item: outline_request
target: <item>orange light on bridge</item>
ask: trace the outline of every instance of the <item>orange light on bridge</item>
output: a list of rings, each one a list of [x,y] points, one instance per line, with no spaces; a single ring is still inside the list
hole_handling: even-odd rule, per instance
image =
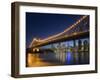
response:
[[[36,51],[39,52],[39,49],[37,47]]]
[[[77,35],[76,31],[75,33],[72,34]]]
[[[33,52],[36,52],[34,51],[39,52],[39,48],[33,48]]]
[[[64,31],[60,33],[49,37],[42,40],[40,41],[43,42],[48,41],[53,38],[57,37],[65,33],[73,28],[83,20],[88,16],[84,16],[76,22],[68,28],[64,30]]]
[[[32,44],[34,41],[39,42],[35,45],[40,45],[46,43],[47,42],[51,42],[49,41],[59,39],[56,37],[60,37],[64,34],[65,34],[72,29],[77,26],[80,22],[84,20],[87,16],[85,15],[86,16],[82,16],[81,18],[68,28],[66,29],[62,32],[61,32],[58,34],[45,38],[41,40],[42,39],[38,39],[34,38],[31,44],[32,47]],[[77,35],[79,33],[74,33],[71,35]],[[36,51],[39,51],[37,48]]]

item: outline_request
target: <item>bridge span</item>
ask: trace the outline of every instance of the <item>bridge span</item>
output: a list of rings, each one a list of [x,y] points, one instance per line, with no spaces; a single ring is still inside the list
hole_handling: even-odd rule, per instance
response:
[[[44,39],[38,39],[34,38],[31,43],[29,47],[29,48],[33,48],[47,45],[53,43],[67,41],[71,40],[80,39],[84,38],[89,37],[89,17],[87,16],[82,16],[81,18],[72,25],[70,26],[66,29],[64,31],[52,36],[48,37]]]
[[[59,33],[55,35],[50,36],[44,39],[38,39],[34,38],[29,46],[30,47],[26,49],[26,66],[30,67],[35,66],[57,65],[75,64],[89,64],[89,26],[90,26],[89,23],[89,17],[85,15],[86,16],[83,16],[77,21],[62,32]],[[74,44],[73,48],[72,46],[67,47],[69,46],[65,44],[65,45],[60,44],[62,41],[62,43],[65,42],[65,43],[69,41],[73,41],[73,46]],[[51,46],[53,47],[47,48],[42,48],[49,45]],[[86,37],[88,40],[83,40],[85,41],[81,42],[81,39],[85,39]],[[76,40],[78,40],[78,45],[76,45]],[[55,45],[57,43],[56,47],[51,45]]]

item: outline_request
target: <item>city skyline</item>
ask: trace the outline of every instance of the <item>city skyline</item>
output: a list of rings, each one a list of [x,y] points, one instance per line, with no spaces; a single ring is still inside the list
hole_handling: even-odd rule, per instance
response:
[[[26,13],[26,48],[26,56],[27,60],[26,61],[26,65],[27,67],[36,66],[40,66],[65,65],[74,65],[85,64],[89,64],[89,21],[89,16],[87,15],[81,15],[57,14],[39,13]],[[29,48],[28,46],[29,44]],[[52,60],[51,58],[52,56]]]

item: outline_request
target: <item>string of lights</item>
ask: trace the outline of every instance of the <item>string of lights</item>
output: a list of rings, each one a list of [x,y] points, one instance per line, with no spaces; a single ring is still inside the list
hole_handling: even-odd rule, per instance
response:
[[[81,18],[68,28],[66,29],[62,32],[61,32],[58,34],[48,37],[44,39],[38,39],[34,38],[29,46],[30,47],[32,47],[34,42],[35,42],[39,43],[36,45],[39,45],[47,42],[53,40],[57,39],[57,37],[61,36],[69,31],[75,27],[82,21],[87,17],[86,14],[85,16],[81,16],[83,17]],[[75,33],[74,35],[76,35]]]

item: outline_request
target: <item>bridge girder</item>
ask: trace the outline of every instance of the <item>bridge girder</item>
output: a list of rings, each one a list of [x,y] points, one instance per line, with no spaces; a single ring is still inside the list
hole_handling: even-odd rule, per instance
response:
[[[46,42],[45,43],[41,43],[32,47],[33,48],[47,45],[54,43],[67,41],[78,39],[88,38],[89,36],[89,31],[85,32],[84,32],[77,34],[75,34],[67,36],[63,36],[60,38]]]

